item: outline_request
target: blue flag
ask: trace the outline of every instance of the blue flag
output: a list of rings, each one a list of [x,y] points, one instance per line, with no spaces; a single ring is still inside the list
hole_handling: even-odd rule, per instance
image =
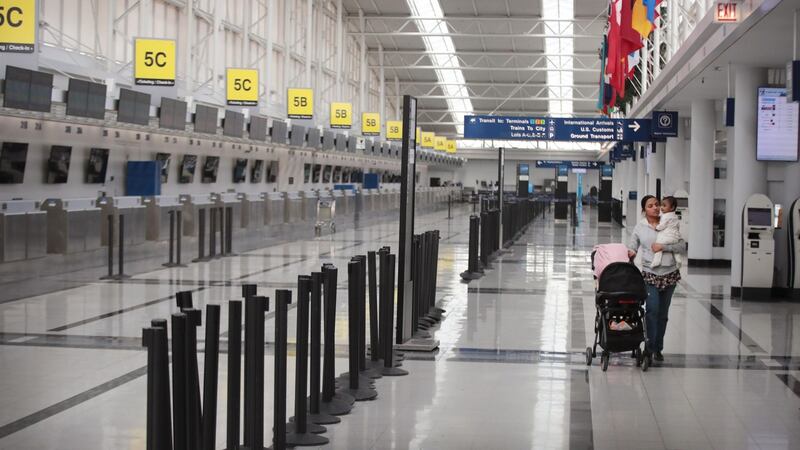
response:
[[[646,8],[647,15],[647,19],[650,23],[654,23],[655,19],[655,12],[656,0],[643,0],[643,2]]]

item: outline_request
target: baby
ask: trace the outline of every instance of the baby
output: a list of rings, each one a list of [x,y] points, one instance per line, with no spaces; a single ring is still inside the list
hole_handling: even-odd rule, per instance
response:
[[[680,219],[675,212],[677,202],[675,198],[671,196],[666,196],[661,203],[661,212],[660,221],[656,228],[657,232],[656,243],[664,245],[669,244],[674,244],[678,242],[682,239],[680,231]],[[657,267],[661,265],[663,252],[656,252],[652,258],[651,267]],[[676,264],[679,268],[682,262],[680,255],[674,254]]]

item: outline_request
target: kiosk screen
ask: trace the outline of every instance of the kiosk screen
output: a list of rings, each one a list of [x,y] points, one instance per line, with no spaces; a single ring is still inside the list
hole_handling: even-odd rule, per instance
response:
[[[767,208],[748,208],[747,213],[747,218],[748,226],[771,227],[772,225],[772,213],[771,209]]]

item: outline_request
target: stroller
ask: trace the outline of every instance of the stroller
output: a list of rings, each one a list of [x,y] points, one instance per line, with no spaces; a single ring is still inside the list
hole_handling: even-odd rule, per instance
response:
[[[647,371],[652,362],[650,355],[642,351],[641,345],[644,341],[646,349],[646,325],[643,305],[647,297],[646,287],[640,271],[635,265],[629,262],[612,262],[605,267],[599,277],[595,300],[596,304],[595,331],[594,346],[586,348],[586,363],[591,366],[592,358],[597,356],[596,351],[598,344],[602,347],[601,366],[603,371],[607,370],[611,353],[630,352],[643,371]],[[592,252],[592,263],[593,267],[595,252]]]

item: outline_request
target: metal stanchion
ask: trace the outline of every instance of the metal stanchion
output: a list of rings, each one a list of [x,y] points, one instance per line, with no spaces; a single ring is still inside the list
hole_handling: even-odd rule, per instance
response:
[[[474,215],[470,216],[469,233],[469,247],[468,266],[467,270],[461,273],[460,275],[463,280],[468,281],[480,278],[482,275],[482,270],[480,270],[479,255],[479,238],[480,218]]]
[[[243,284],[242,287],[242,297],[245,299],[252,297],[257,296],[257,285],[255,284]]]
[[[185,265],[181,263],[182,243],[182,213],[181,209],[176,211],[177,216],[176,225],[176,266],[181,267],[185,267]]]
[[[336,311],[336,295],[338,270],[333,265],[327,264],[322,266],[323,280],[324,314],[324,343],[322,381],[322,396],[320,406],[320,411],[332,415],[344,415],[350,412],[355,399],[348,394],[336,392],[335,369],[335,333]]]
[[[209,245],[209,252],[208,259],[212,259],[217,257],[216,248],[217,221],[216,219],[218,212],[217,208],[213,207],[215,208],[210,208],[210,222]]]
[[[182,313],[176,313],[171,315],[172,325],[172,384],[173,406],[174,450],[188,450],[187,441],[187,413],[186,408],[188,387],[186,383],[186,374],[187,370],[186,357],[186,340],[187,318],[186,314]]]
[[[264,375],[265,313],[268,309],[268,301],[266,297],[255,296],[245,299],[245,362],[244,395],[244,445],[239,448],[250,450],[264,450],[264,437],[263,429],[264,423]]]
[[[169,392],[169,374],[168,347],[166,323],[165,319],[157,319],[152,321],[152,327],[142,329],[142,345],[148,349],[147,396],[147,412],[146,445],[147,450],[165,450],[172,449],[172,441]]]
[[[206,450],[214,450],[216,441],[217,399],[217,392],[219,357],[220,305],[211,304],[206,306],[206,316],[204,362],[204,373],[202,415],[202,448]]]
[[[174,264],[175,225],[175,219],[174,210],[170,210],[168,213],[170,221],[169,229],[169,239],[168,262],[162,265],[168,267],[172,267]]]
[[[349,342],[349,371],[346,377],[341,378],[348,382],[347,387],[341,390],[354,397],[356,401],[370,400],[377,397],[377,391],[365,384],[361,385],[362,378],[359,373],[359,325],[358,321],[360,315],[358,311],[359,305],[359,289],[358,284],[360,279],[361,265],[361,261],[355,259],[348,262],[348,320]],[[363,301],[360,306],[363,310]]]
[[[358,290],[358,309],[359,351],[359,370],[360,374],[372,379],[382,378],[379,372],[367,365],[366,352],[366,332],[367,296],[367,257],[363,255],[359,255],[355,257],[360,263],[359,267]]]
[[[200,208],[197,212],[197,231],[198,237],[197,241],[198,245],[198,257],[192,261],[196,262],[203,261],[207,261],[205,253],[205,240],[206,218],[206,208]]]
[[[100,278],[102,280],[118,280],[130,278],[130,276],[124,273],[124,215],[120,214],[118,216],[119,237],[118,238],[118,272],[115,276],[113,272],[113,261],[114,229],[113,220],[114,214],[109,214],[108,219],[108,271],[107,275]]]
[[[226,249],[225,256],[234,256],[232,247],[233,235],[233,207],[226,207],[226,240],[225,238],[226,245]]]
[[[392,333],[392,327],[394,311],[394,281],[395,255],[390,254],[388,249],[383,249],[379,252],[380,256],[380,269],[381,305],[380,309],[381,321],[380,329],[382,336],[379,343],[382,345],[383,365],[379,370],[381,374],[385,376],[399,376],[408,375],[408,371],[395,367]]]
[[[187,446],[191,449],[195,449],[200,448],[201,440],[202,414],[197,355],[197,329],[201,324],[201,311],[196,309],[185,309],[181,311],[187,316],[186,337],[185,341],[186,375],[186,424]]]
[[[313,423],[322,425],[339,423],[341,419],[331,414],[322,412],[320,395],[321,391],[321,369],[320,365],[321,361],[322,329],[322,296],[323,272],[313,272],[311,275],[311,290],[310,324],[311,341],[310,358],[310,371],[309,420]]]
[[[276,290],[275,341],[274,371],[273,436],[272,450],[283,450],[287,449],[286,436],[286,401],[287,379],[287,352],[288,306],[291,302],[291,290]]]
[[[229,302],[228,350],[227,389],[227,450],[239,450],[240,441],[240,412],[241,354],[241,338],[242,302],[237,300]]]
[[[181,264],[181,210],[172,210],[168,212],[170,219],[169,248],[169,258],[167,263],[163,264],[164,267],[185,267],[185,265]]]
[[[370,332],[370,367],[380,367],[380,361],[382,353],[382,348],[380,343],[379,326],[378,288],[377,284],[376,251],[369,251],[367,255],[368,265],[369,298]]]

